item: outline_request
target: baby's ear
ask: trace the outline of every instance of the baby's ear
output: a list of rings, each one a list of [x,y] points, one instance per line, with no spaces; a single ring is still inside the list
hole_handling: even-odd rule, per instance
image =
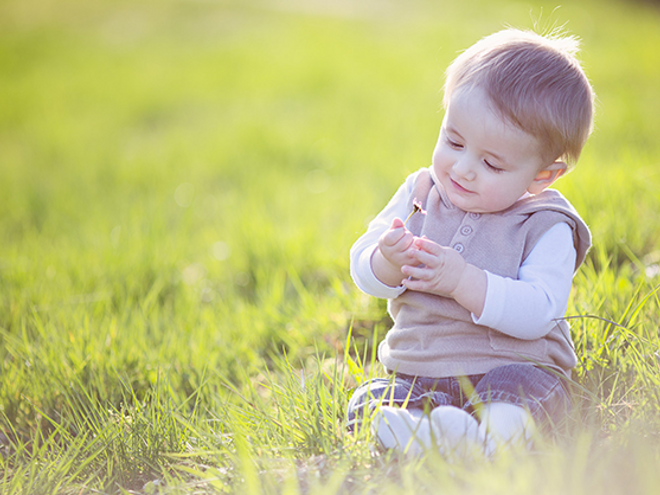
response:
[[[528,188],[528,192],[532,194],[538,194],[551,185],[567,171],[567,164],[562,161],[557,161],[541,170],[533,180],[532,184]]]

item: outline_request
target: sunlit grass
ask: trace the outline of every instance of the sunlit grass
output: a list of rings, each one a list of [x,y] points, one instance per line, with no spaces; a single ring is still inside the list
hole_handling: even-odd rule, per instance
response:
[[[580,1],[555,10],[556,4],[470,1],[441,6],[438,2],[242,2],[7,1],[0,5],[0,484],[1,493],[210,493],[265,494],[404,493],[656,493],[660,415],[659,297],[660,257],[658,107],[660,12],[649,3]],[[590,224],[596,245],[576,278],[568,311],[580,362],[574,374],[576,402],[568,434],[532,455],[506,457],[490,463],[448,463],[435,455],[411,461],[377,449],[367,430],[354,437],[344,430],[344,408],[354,386],[381,372],[373,348],[389,328],[384,303],[360,294],[348,276],[348,248],[408,173],[428,164],[442,115],[440,107],[443,71],[457,51],[506,24],[527,27],[563,25],[583,38],[582,58],[599,96],[597,128],[577,168],[557,184]]]

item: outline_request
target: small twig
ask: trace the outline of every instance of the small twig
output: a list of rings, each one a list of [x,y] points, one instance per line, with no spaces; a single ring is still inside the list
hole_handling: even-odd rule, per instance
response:
[[[418,201],[416,197],[413,200],[413,209],[404,222],[403,226],[405,227],[407,223],[410,219],[415,213],[419,212],[423,215],[427,214],[426,210],[423,209],[422,206],[421,202]]]

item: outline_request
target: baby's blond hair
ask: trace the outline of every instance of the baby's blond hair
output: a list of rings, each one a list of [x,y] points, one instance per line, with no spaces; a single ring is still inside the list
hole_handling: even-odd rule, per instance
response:
[[[571,167],[577,160],[593,126],[594,92],[580,64],[575,56],[579,46],[578,40],[573,36],[552,35],[544,36],[531,32],[514,29],[507,29],[483,38],[456,58],[447,70],[444,92],[444,107],[448,106],[453,93],[462,88],[478,87],[486,92],[496,112],[512,124],[541,140],[543,157],[553,161],[561,158]]]

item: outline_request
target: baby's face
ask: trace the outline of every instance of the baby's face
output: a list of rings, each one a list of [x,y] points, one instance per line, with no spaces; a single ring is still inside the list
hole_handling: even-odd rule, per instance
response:
[[[451,97],[433,155],[433,169],[453,204],[467,212],[490,213],[504,210],[516,202],[534,182],[544,165],[537,139],[510,124],[491,109],[490,101],[484,91],[477,87],[469,89],[459,89]]]

